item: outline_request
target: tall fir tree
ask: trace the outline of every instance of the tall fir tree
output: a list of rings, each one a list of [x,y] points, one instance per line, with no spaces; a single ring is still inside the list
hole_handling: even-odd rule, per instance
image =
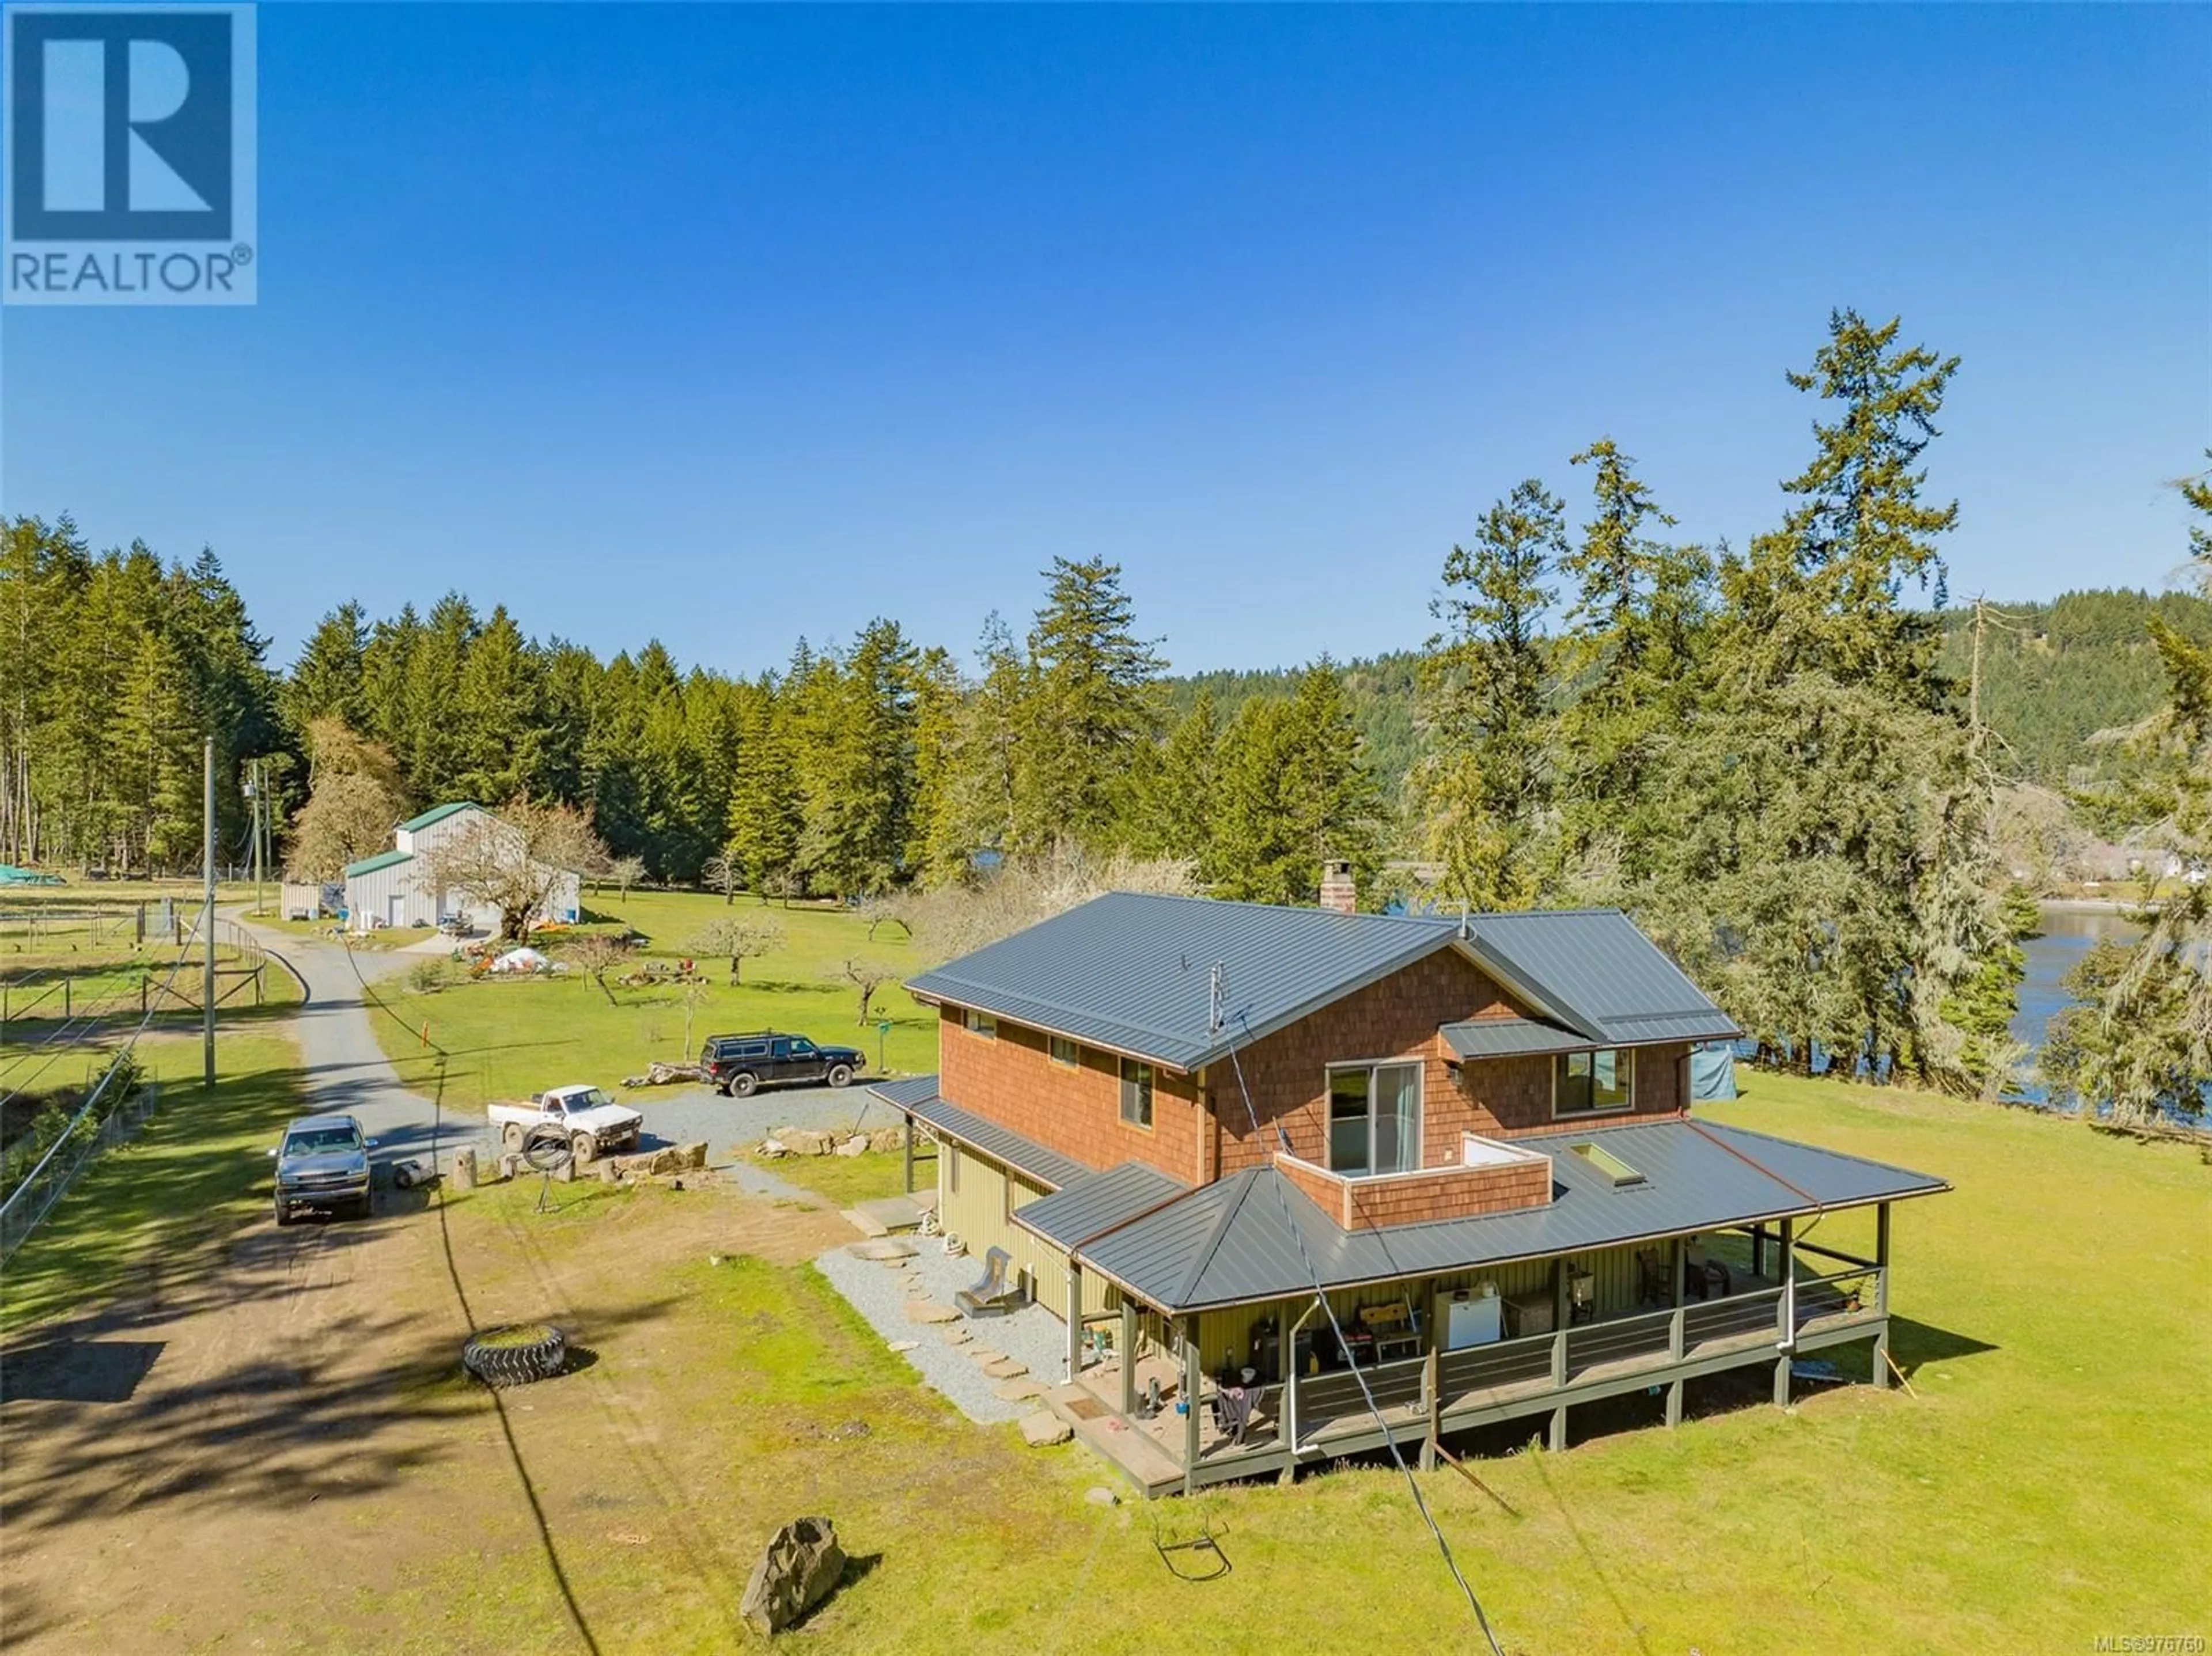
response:
[[[1431,605],[1444,630],[1432,640],[1422,676],[1432,746],[1421,785],[1431,817],[1431,854],[1442,864],[1446,895],[1478,909],[1514,909],[1534,901],[1544,883],[1542,846],[1550,782],[1549,652],[1540,632],[1544,614],[1557,595],[1549,578],[1565,549],[1565,504],[1535,479],[1528,479],[1486,512],[1470,548],[1455,545],[1443,567],[1444,593]]]
[[[1017,849],[1039,852],[1063,840],[1090,847],[1112,843],[1127,817],[1130,761],[1134,752],[1156,738],[1163,714],[1158,685],[1165,667],[1152,642],[1138,636],[1133,602],[1122,586],[1121,566],[1103,561],[1055,558],[1045,573],[1048,591],[1029,636],[1031,677],[1023,719],[1011,838]]]

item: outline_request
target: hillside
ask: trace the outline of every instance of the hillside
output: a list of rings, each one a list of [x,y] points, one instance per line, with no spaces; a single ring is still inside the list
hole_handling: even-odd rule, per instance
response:
[[[2185,593],[2100,589],[2065,593],[2048,602],[1992,603],[1984,636],[1983,713],[2008,755],[2006,767],[2015,779],[2055,788],[2089,780],[2100,765],[2095,734],[2133,724],[2160,704],[2165,673],[2147,629],[2153,615],[2189,637],[2212,641],[2212,601]],[[1413,703],[1419,651],[1406,650],[1344,664],[1343,672],[1354,719],[1387,798],[1394,799],[1422,749]],[[1244,701],[1257,696],[1289,696],[1297,668],[1198,673],[1170,680],[1171,706],[1179,715],[1203,688],[1214,696],[1224,724]],[[1965,694],[1972,662],[1972,610],[1968,607],[1943,611],[1946,666]]]

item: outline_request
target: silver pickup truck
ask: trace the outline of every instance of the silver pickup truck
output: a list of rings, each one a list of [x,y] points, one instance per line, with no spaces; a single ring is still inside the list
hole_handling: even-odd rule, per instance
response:
[[[350,1115],[328,1114],[296,1119],[286,1127],[281,1143],[269,1153],[274,1160],[274,1216],[278,1226],[289,1224],[295,1212],[304,1210],[368,1219],[372,1207],[369,1150],[376,1142],[365,1137],[358,1121]]]

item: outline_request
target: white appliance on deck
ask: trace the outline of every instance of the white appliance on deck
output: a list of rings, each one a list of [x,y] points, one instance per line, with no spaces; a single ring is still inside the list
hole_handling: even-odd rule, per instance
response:
[[[1431,1324],[1439,1350],[1449,1350],[1498,1341],[1501,1331],[1501,1302],[1494,1283],[1486,1282],[1469,1288],[1437,1291],[1433,1299]]]

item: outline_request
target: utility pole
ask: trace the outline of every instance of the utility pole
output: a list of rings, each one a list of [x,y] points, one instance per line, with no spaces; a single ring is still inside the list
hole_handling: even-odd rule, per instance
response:
[[[264,907],[263,889],[264,871],[261,831],[261,761],[258,759],[250,761],[246,792],[251,805],[249,832],[255,889],[253,912],[258,914]]]
[[[215,954],[216,852],[216,747],[211,735],[204,740],[204,910],[201,922],[204,929],[203,1008],[204,1059],[204,1086],[210,1089],[216,1085],[216,957]]]

